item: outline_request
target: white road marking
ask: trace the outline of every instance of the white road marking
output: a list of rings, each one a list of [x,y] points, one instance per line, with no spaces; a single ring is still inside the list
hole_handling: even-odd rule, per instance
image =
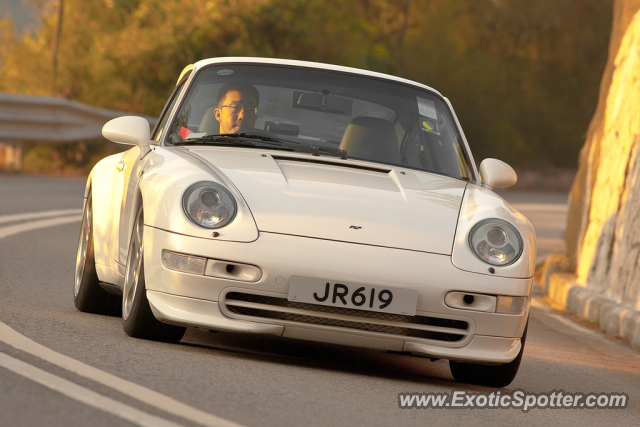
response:
[[[552,309],[542,303],[538,298],[534,297],[533,297],[531,301],[531,306],[534,307],[538,308],[542,311],[550,313],[554,312],[553,311]]]
[[[240,425],[189,406],[164,395],[139,385],[122,379],[47,348],[18,333],[7,325],[0,321],[0,341],[69,371],[109,387],[142,402],[166,412],[200,424],[205,426],[218,427],[240,427]]]
[[[542,311],[544,316],[549,317],[576,331],[588,336],[588,339],[595,341],[608,348],[615,348],[617,352],[622,353],[636,359],[640,359],[640,354],[635,350],[631,348],[626,344],[617,343],[608,338],[604,332],[594,330],[584,327],[568,318],[554,312],[554,310],[546,305],[538,299],[534,298],[531,305],[537,310]]]
[[[0,239],[22,232],[43,228],[45,228],[68,223],[78,222],[82,220],[82,215],[76,216],[68,216],[57,218],[48,219],[17,224],[0,228]]]
[[[38,212],[16,214],[0,216],[0,223],[29,220],[32,219],[38,219],[58,216],[78,214],[82,214],[82,209],[66,209],[64,210],[54,210]]]
[[[114,415],[138,425],[145,427],[179,427],[180,425],[147,413],[78,385],[72,382],[26,363],[0,352],[0,366],[77,401]]]
[[[241,425],[221,418],[185,404],[159,393],[134,383],[122,379],[47,348],[18,333],[7,325],[0,321],[0,341],[69,371],[116,390],[139,401],[166,412],[208,427],[242,427]],[[74,216],[35,221],[0,228],[0,239],[21,232],[73,222],[81,221],[82,216]],[[83,388],[52,374],[46,373],[53,377],[81,388]],[[95,392],[90,392],[104,399],[110,399]],[[103,406],[97,406],[84,402],[93,406],[103,409]],[[134,411],[143,412],[134,408],[130,407]],[[0,356],[9,357],[0,352]],[[24,377],[32,379],[29,375]],[[157,423],[148,425],[161,425]],[[37,368],[27,365],[33,368],[42,371]],[[58,388],[54,390],[62,392]],[[112,401],[121,405],[118,401]],[[164,424],[168,426],[176,424]],[[14,370],[15,373],[23,374]]]
[[[107,386],[149,405],[169,413],[206,426],[240,427],[240,425],[220,418],[187,405],[161,394],[131,382],[122,379],[47,348],[18,333],[0,321],[0,340],[20,350],[33,355],[76,374]]]
[[[527,204],[523,203],[521,204],[512,204],[510,205],[520,212],[525,211],[540,211],[555,212],[568,213],[568,206],[561,204]]]
[[[546,314],[555,319],[565,325],[577,331],[590,335],[597,336],[601,335],[591,330],[581,326],[572,321],[561,316],[557,314],[551,313]]]
[[[587,328],[583,327],[578,324],[564,317],[553,312],[553,310],[542,303],[536,299],[532,299],[532,306],[544,312],[546,316],[550,317],[571,328],[572,329],[588,335],[601,337],[601,335]]]

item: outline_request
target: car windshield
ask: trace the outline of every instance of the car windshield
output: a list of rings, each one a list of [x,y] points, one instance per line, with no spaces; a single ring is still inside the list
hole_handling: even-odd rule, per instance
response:
[[[264,140],[287,141],[287,149],[295,149],[296,143],[308,149],[309,145],[320,147],[324,156],[326,152],[345,150],[347,158],[427,171],[466,180],[470,180],[471,172],[470,163],[450,110],[440,96],[419,87],[376,78],[317,69],[260,65],[223,65],[204,68],[198,73],[169,129],[166,144],[212,143],[232,143],[230,139],[211,138],[215,135],[241,133],[260,137]]]

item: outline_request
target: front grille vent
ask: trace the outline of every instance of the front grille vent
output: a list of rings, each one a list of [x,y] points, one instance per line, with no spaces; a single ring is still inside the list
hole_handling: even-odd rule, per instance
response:
[[[469,325],[466,321],[442,318],[422,316],[410,316],[319,305],[292,301],[282,298],[237,292],[229,292],[224,299],[224,305],[229,312],[237,316],[277,320],[278,323],[291,322],[298,324],[310,324],[332,326],[342,328],[361,330],[393,335],[448,342],[459,342],[469,335]]]

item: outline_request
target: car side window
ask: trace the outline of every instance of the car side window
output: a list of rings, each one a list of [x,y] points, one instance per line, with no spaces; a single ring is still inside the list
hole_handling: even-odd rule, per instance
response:
[[[154,135],[152,139],[154,141],[159,142],[164,132],[164,129],[166,125],[170,115],[178,99],[186,86],[185,83],[187,79],[185,78],[179,85],[175,90],[172,97],[168,102],[164,109],[163,114],[157,127],[156,127]]]

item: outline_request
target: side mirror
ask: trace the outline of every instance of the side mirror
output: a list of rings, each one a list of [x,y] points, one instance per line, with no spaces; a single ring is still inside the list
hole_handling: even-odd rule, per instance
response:
[[[140,148],[142,158],[150,149],[150,127],[148,121],[142,117],[130,116],[123,116],[111,120],[104,125],[102,129],[102,133],[105,138],[114,142],[129,145],[138,145]]]
[[[496,159],[488,158],[481,162],[479,169],[481,181],[483,184],[491,188],[495,187],[504,188],[514,185],[517,181],[517,176],[514,170],[506,163]]]

